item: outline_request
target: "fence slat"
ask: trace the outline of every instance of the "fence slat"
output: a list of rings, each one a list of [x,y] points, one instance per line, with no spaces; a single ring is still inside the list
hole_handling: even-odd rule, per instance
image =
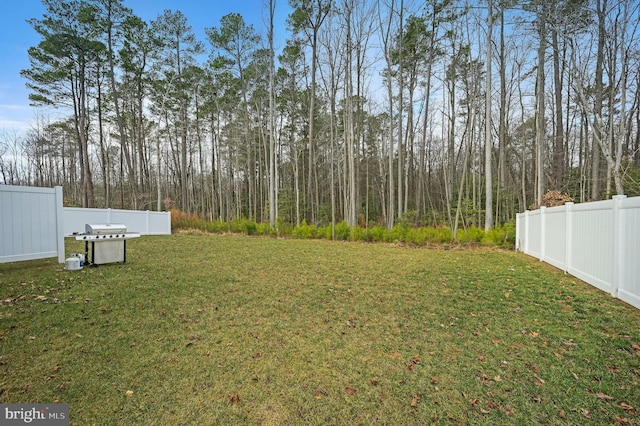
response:
[[[574,203],[572,202],[567,202],[565,205],[565,219],[566,223],[565,225],[566,235],[564,236],[565,244],[565,260],[563,272],[567,273],[571,267],[571,254],[573,250],[573,223],[572,210]]]
[[[58,263],[65,263],[65,255],[64,232],[64,221],[63,198],[63,190],[61,186],[57,186],[55,189],[56,204],[55,208],[56,222],[56,235],[57,241]]]

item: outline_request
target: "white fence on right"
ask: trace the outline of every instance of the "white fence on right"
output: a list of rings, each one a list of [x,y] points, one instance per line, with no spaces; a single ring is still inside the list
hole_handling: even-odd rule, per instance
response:
[[[564,206],[547,208],[516,214],[516,249],[550,264],[640,309],[640,197],[627,198],[621,195],[610,200],[576,204],[567,202]]]

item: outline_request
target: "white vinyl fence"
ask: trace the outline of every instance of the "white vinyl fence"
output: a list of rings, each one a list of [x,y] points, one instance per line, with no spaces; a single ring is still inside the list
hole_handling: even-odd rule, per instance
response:
[[[171,217],[169,212],[160,212],[106,209],[64,208],[62,187],[48,188],[41,188],[5,185],[0,185],[0,263],[44,258],[57,257],[59,263],[64,263],[65,259],[64,237],[85,232],[85,224],[91,223],[96,224],[111,223],[124,224],[129,232],[137,232],[143,235],[160,235],[171,234]]]
[[[543,208],[518,214],[516,221],[516,249],[550,264],[640,309],[640,197],[627,198],[622,195],[609,200],[577,204],[569,203],[559,207]]]
[[[137,232],[143,235],[162,235],[171,234],[171,217],[169,212],[161,212],[143,211],[111,209],[79,208],[64,207],[64,235],[69,236],[75,233],[85,233],[85,224],[108,224],[112,223],[123,224],[127,227],[127,232]]]
[[[39,188],[4,185],[0,185],[0,263],[55,257],[57,257],[59,263],[64,263],[63,204],[62,187],[48,188]]]

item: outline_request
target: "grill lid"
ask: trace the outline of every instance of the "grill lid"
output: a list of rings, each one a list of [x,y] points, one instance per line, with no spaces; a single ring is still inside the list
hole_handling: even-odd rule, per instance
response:
[[[127,230],[126,226],[123,224],[85,224],[85,233],[88,235],[104,235],[125,234]]]

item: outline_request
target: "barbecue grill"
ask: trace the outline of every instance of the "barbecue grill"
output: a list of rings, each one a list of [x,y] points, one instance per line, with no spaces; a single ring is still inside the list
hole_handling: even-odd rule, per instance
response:
[[[126,240],[139,237],[140,233],[135,233],[127,232],[126,226],[122,224],[85,224],[85,234],[76,236],[76,240],[85,241],[85,262],[91,265],[95,265],[118,262],[126,263]],[[89,257],[89,247],[91,244],[91,257]]]

